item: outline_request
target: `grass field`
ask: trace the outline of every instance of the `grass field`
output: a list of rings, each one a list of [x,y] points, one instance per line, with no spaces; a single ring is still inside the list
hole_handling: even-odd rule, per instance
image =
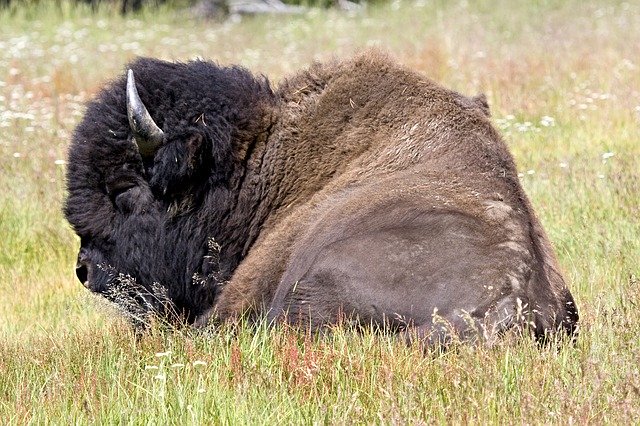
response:
[[[640,50],[640,6],[637,2],[560,0],[451,2],[422,0],[384,4],[356,15],[320,10],[298,17],[262,17],[213,23],[195,21],[164,9],[125,19],[106,10],[94,16],[84,9],[32,9],[11,15],[0,11],[0,424],[50,423],[195,424],[365,424],[476,423],[634,424],[640,420]],[[581,314],[581,334],[574,348],[541,349],[529,341],[506,341],[493,348],[461,347],[445,353],[424,355],[385,336],[354,336],[339,330],[330,338],[320,340],[288,331],[243,328],[235,335],[226,328],[205,334],[157,329],[138,339],[113,309],[86,293],[73,274],[78,242],[61,214],[66,151],[71,132],[83,113],[83,105],[106,80],[122,72],[127,61],[139,54],[171,59],[211,58],[224,64],[238,63],[278,81],[282,76],[315,60],[351,54],[368,46],[379,46],[391,52],[399,61],[464,94],[487,93],[496,127],[501,129],[517,161],[523,183],[557,251]]]

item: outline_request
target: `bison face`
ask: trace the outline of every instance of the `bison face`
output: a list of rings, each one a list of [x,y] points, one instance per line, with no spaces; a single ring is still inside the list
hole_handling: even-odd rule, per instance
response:
[[[76,206],[67,205],[67,215],[81,237],[81,242],[76,265],[76,274],[81,283],[91,291],[99,294],[116,303],[137,324],[141,324],[148,313],[165,313],[176,310],[169,302],[165,279],[166,272],[162,266],[166,260],[158,244],[165,239],[165,226],[160,203],[156,200],[146,179],[141,162],[125,163],[111,170],[103,179],[103,191],[91,193],[87,200],[101,203],[99,211],[104,220],[91,226],[84,222],[95,214],[92,203]],[[77,207],[84,209],[81,214]]]
[[[193,119],[177,119],[168,130],[160,130],[138,95],[131,71],[128,78],[125,103],[118,99],[91,105],[86,119],[78,126],[70,152],[67,180],[69,194],[64,213],[81,239],[76,268],[77,278],[90,290],[114,302],[138,324],[150,313],[190,322],[203,311],[212,305],[218,278],[216,265],[211,265],[211,241],[213,231],[202,225],[196,206],[208,192],[223,184],[230,172],[229,150],[230,138],[226,123],[207,123],[204,113]],[[98,114],[110,113],[106,121],[108,128],[95,128],[96,120],[90,120],[96,109]],[[101,130],[103,136],[94,141],[89,139]],[[112,112],[113,106],[123,108],[118,116]],[[126,128],[120,125],[125,118]]]
[[[96,171],[95,188],[83,190],[71,187],[65,213],[81,238],[75,274],[85,287],[115,303],[138,325],[150,314],[174,320],[189,322],[212,304],[213,290],[210,297],[200,295],[196,304],[191,299],[195,293],[212,289],[207,279],[209,273],[218,271],[205,261],[210,258],[207,231],[198,226],[191,215],[197,194],[196,181],[203,178],[201,168],[204,154],[190,152],[191,137],[181,143],[176,137],[159,151],[154,159],[149,159],[147,166],[141,157],[131,156],[130,161],[121,161],[129,156],[124,154],[108,168]],[[70,174],[79,172],[77,163],[70,166]],[[135,147],[135,142],[129,141],[129,147]],[[178,162],[168,160],[177,158]]]

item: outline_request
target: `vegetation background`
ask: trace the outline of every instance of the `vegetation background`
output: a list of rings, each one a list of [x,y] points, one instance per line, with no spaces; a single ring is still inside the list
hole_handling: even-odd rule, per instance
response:
[[[640,419],[640,200],[640,4],[613,0],[461,1],[417,0],[381,3],[353,14],[322,8],[297,16],[233,17],[223,22],[202,22],[166,5],[122,17],[115,8],[101,8],[93,14],[89,6],[62,1],[0,9],[0,424],[51,423],[194,424],[509,423],[537,424],[634,423]],[[204,334],[155,328],[147,335],[136,337],[115,310],[90,295],[76,280],[73,272],[78,242],[61,214],[66,151],[71,133],[83,113],[85,103],[106,81],[124,71],[126,62],[140,54],[175,60],[211,58],[222,64],[238,63],[277,82],[283,76],[316,60],[351,54],[370,45],[390,51],[402,63],[464,94],[487,93],[496,127],[500,128],[518,163],[522,181],[556,248],[581,313],[581,333],[576,345],[558,351],[508,339],[492,348],[463,346],[447,352],[426,354],[384,336],[355,336],[338,330],[329,338],[319,340],[283,329],[243,328],[235,335],[227,328]]]

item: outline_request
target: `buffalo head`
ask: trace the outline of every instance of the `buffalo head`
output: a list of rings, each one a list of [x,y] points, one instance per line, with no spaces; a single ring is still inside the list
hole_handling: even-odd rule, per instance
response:
[[[190,322],[211,305],[218,289],[238,263],[243,247],[229,247],[221,260],[215,241],[221,238],[231,241],[223,225],[229,220],[228,209],[235,199],[233,187],[241,177],[246,160],[243,156],[256,142],[268,124],[263,109],[272,102],[273,95],[265,78],[257,79],[239,67],[224,68],[208,63],[171,64],[150,59],[140,59],[132,64],[127,74],[104,89],[89,106],[84,119],[76,129],[69,153],[69,167],[67,173],[68,195],[64,212],[81,240],[76,270],[77,277],[91,291],[104,295],[138,316],[150,311],[174,314]]]

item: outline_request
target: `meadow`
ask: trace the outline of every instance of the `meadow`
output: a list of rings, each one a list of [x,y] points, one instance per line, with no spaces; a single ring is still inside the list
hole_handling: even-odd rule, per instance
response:
[[[94,14],[84,8],[42,6],[10,13],[0,9],[0,424],[430,424],[434,423],[553,424],[634,424],[640,419],[640,54],[640,6],[637,2],[560,0],[518,1],[498,0],[462,1],[419,0],[383,3],[356,14],[320,9],[300,16],[263,16],[205,23],[168,9],[151,10],[126,18],[106,9]],[[515,157],[524,186],[555,247],[581,315],[579,338],[573,347],[541,348],[528,339],[507,339],[492,348],[463,346],[424,355],[419,349],[380,335],[356,335],[339,330],[323,340],[289,330],[243,327],[235,332],[225,327],[204,333],[155,327],[146,335],[136,336],[116,310],[90,294],[75,278],[74,267],[79,242],[61,214],[67,146],[87,102],[106,81],[124,71],[127,62],[139,54],[180,61],[200,57],[226,64],[239,64],[268,76],[275,85],[286,74],[316,61],[348,55],[374,45],[390,52],[398,61],[467,96],[486,92],[495,126],[500,129]]]

